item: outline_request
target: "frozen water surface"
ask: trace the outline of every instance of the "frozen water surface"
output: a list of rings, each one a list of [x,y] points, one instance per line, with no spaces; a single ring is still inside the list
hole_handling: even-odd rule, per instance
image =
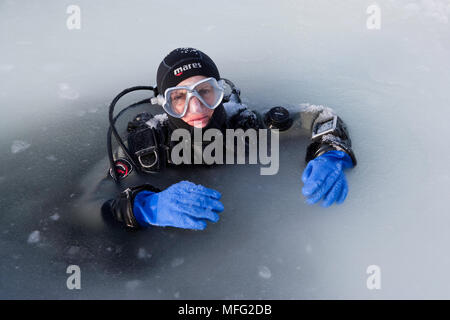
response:
[[[178,1],[76,1],[81,10],[81,30],[68,30],[66,25],[68,1],[22,2],[4,0],[0,2],[0,104],[1,156],[0,277],[0,298],[60,298],[241,299],[450,298],[449,213],[447,201],[450,188],[449,113],[450,53],[450,1],[377,1],[381,11],[381,29],[372,31],[366,28],[367,10],[373,1],[282,1],[221,3],[195,1],[189,6],[180,6]],[[234,81],[241,90],[244,104],[260,110],[276,105],[322,105],[332,107],[348,124],[359,165],[347,175],[350,191],[344,205],[327,208],[306,205],[301,193],[301,175],[307,137],[288,132],[281,140],[280,172],[274,176],[259,176],[259,166],[225,166],[196,173],[179,171],[168,173],[167,182],[188,179],[222,191],[225,208],[218,223],[209,225],[203,233],[161,227],[133,233],[101,225],[98,208],[86,206],[82,196],[92,191],[106,170],[107,105],[120,90],[135,85],[154,85],[158,63],[172,48],[189,45],[207,52],[217,64],[222,75]],[[66,268],[73,264],[80,266],[82,277],[81,290],[66,289]],[[381,290],[368,290],[366,269],[373,264],[381,270]],[[188,18],[167,20],[169,11]],[[125,104],[146,96],[123,99]]]

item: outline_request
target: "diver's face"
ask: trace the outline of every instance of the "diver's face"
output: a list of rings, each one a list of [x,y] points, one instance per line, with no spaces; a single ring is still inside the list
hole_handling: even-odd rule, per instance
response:
[[[209,122],[214,112],[215,111],[206,107],[197,97],[193,96],[190,100],[185,116],[181,118],[184,121],[190,125],[198,128],[202,128],[206,126]],[[188,78],[177,84],[177,86],[189,86],[199,81],[208,78],[204,76],[194,76],[189,78]]]

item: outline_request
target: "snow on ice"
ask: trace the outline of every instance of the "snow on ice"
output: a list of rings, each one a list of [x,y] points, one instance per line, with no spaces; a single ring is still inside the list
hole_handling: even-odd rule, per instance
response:
[[[27,241],[30,244],[34,244],[39,242],[40,240],[40,231],[36,230],[31,233],[30,234]]]
[[[147,252],[146,249],[141,247],[138,251],[138,255],[137,255],[139,259],[144,259],[151,258],[152,256],[152,254]]]
[[[16,140],[12,143],[11,148],[11,152],[14,154],[16,154],[24,151],[30,147],[32,145],[24,141],[18,140]]]
[[[270,269],[266,266],[259,266],[258,269],[258,274],[261,278],[266,279],[270,279],[272,275]]]
[[[134,290],[138,288],[142,283],[142,281],[138,280],[130,280],[132,281],[127,281],[125,285],[126,289],[129,290]]]
[[[174,268],[179,266],[183,264],[184,262],[184,258],[176,258],[172,260],[171,265]]]
[[[66,83],[60,83],[58,87],[60,89],[58,90],[59,96],[60,98],[70,100],[75,100],[79,98],[79,93],[68,84]]]

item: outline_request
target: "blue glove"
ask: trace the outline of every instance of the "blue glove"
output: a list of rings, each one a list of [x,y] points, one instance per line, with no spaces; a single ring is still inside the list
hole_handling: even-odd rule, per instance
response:
[[[224,208],[223,204],[219,201],[221,194],[217,191],[193,183],[188,181],[181,181],[158,193],[147,191],[142,191],[137,194],[134,200],[133,211],[135,217],[139,224],[144,227],[149,225],[160,226],[167,226],[190,229],[202,230],[206,228],[206,220],[217,222],[219,218],[218,212],[222,212]]]
[[[354,166],[350,156],[346,152],[334,150],[333,151],[329,151],[318,157],[310,161],[307,165],[302,175],[302,180],[304,183],[302,190],[303,195],[307,198],[306,203],[311,204],[317,203],[322,197],[323,199],[322,207],[329,207],[335,200],[338,205],[344,202],[348,192],[348,187],[344,171],[344,169],[351,168]]]

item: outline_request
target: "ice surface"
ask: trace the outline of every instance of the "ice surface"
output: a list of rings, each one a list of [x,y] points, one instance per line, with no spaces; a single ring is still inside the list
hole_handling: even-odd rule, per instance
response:
[[[450,156],[445,139],[449,137],[450,29],[450,0],[376,0],[381,10],[381,29],[367,30],[367,7],[375,1],[271,1],[200,5],[196,9],[169,1],[81,1],[82,30],[68,30],[65,23],[66,8],[57,1],[37,2],[2,1],[0,9],[0,46],[0,95],[2,146],[0,249],[1,298],[74,298],[74,292],[65,289],[67,265],[80,264],[82,271],[82,288],[76,298],[229,299],[359,299],[450,298],[450,247],[448,196],[450,189]],[[87,192],[101,199],[116,193],[112,188],[106,196],[95,187],[107,175],[106,141],[108,107],[115,94],[133,85],[155,85],[158,64],[167,53],[177,47],[192,46],[206,52],[218,64],[220,75],[233,81],[242,93],[242,101],[252,109],[264,110],[279,104],[293,109],[329,107],[344,120],[350,132],[358,166],[346,174],[349,185],[349,196],[343,205],[326,208],[306,205],[301,194],[303,161],[308,140],[307,132],[301,139],[287,131],[282,140],[279,174],[272,177],[253,176],[260,169],[226,166],[203,172],[171,172],[166,181],[185,179],[198,180],[222,192],[225,209],[219,221],[200,233],[161,227],[133,233],[103,226],[98,206],[91,206],[81,196]],[[366,287],[367,269],[371,264],[381,267],[382,290],[370,290]],[[121,106],[149,97],[138,93],[122,100]],[[166,12],[175,12],[190,19],[174,19],[168,26]],[[134,114],[130,114],[119,126],[123,129]],[[204,17],[215,17],[213,23]]]
[[[57,213],[54,214],[49,217],[52,221],[58,221],[60,219],[60,215]]]
[[[40,231],[37,230],[33,231],[33,232],[29,234],[28,239],[28,243],[30,244],[34,244],[39,242],[40,240]]]
[[[19,140],[16,140],[12,143],[11,148],[11,152],[14,154],[16,154],[24,151],[30,147],[32,145],[27,142]]]
[[[80,251],[80,247],[76,246],[72,246],[67,250],[67,254],[70,255],[77,255]]]
[[[61,83],[58,85],[59,91],[59,96],[64,99],[73,100],[75,100],[79,98],[79,93],[68,84],[66,83]]]
[[[127,290],[135,290],[140,286],[141,286],[142,281],[138,280],[132,280],[127,282],[126,282],[125,286]]]
[[[178,258],[173,259],[171,263],[171,265],[174,269],[175,268],[182,265],[184,262],[184,258],[176,257]]]
[[[138,258],[141,259],[147,259],[152,257],[151,253],[148,253],[146,249],[144,248],[139,248],[138,253]]]
[[[47,160],[53,162],[58,160],[54,155],[50,155],[46,157]]]
[[[14,70],[15,66],[10,64],[3,64],[1,65],[0,66],[0,71],[5,72],[9,72],[13,70]]]
[[[258,273],[261,278],[266,279],[270,279],[272,275],[270,269],[268,267],[264,266],[260,266],[258,269]]]

